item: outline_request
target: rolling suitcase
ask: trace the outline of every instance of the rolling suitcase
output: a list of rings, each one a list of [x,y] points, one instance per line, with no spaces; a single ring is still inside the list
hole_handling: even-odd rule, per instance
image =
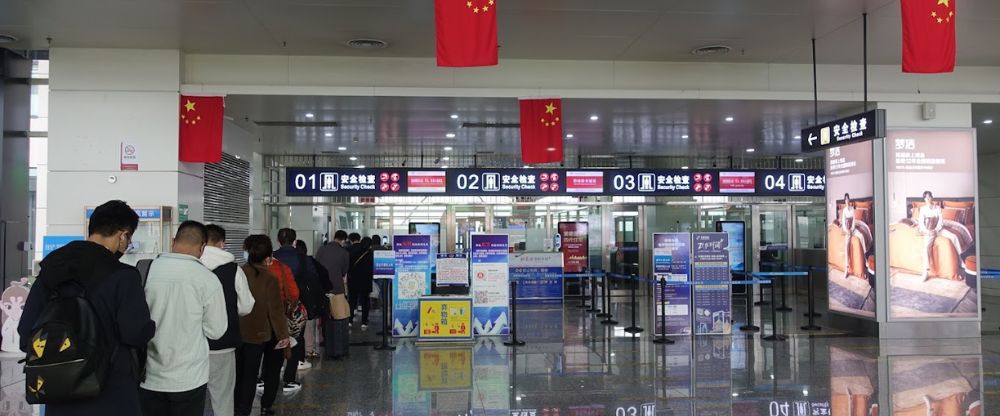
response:
[[[349,352],[349,319],[326,319],[324,325],[325,349],[326,358],[335,359],[346,357]]]

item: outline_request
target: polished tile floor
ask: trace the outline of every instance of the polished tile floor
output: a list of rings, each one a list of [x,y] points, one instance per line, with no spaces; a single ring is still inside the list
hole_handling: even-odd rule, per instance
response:
[[[418,346],[410,340],[395,340],[396,351],[376,351],[369,345],[354,345],[347,361],[314,361],[314,368],[300,372],[303,390],[280,398],[276,411],[288,415],[503,415],[507,416],[618,415],[767,415],[796,416],[831,415],[998,415],[1000,375],[1000,335],[989,333],[980,340],[915,340],[886,342],[825,329],[811,336],[797,329],[805,323],[804,305],[793,302],[796,311],[778,314],[778,328],[790,334],[786,342],[762,341],[759,335],[676,337],[673,345],[652,344],[648,331],[635,336],[623,332],[631,319],[629,297],[620,295],[612,301],[618,325],[604,325],[570,299],[564,306],[523,306],[519,311],[519,335],[528,345],[514,349],[503,346],[504,338],[478,338],[473,344]],[[23,402],[23,378],[15,358],[3,358],[0,415],[31,415],[33,410]],[[376,343],[376,327],[352,330],[353,343]],[[649,306],[640,300],[638,325],[649,329]],[[745,319],[740,304],[733,308],[737,327]],[[769,308],[765,307],[763,325],[766,332],[771,330]]]

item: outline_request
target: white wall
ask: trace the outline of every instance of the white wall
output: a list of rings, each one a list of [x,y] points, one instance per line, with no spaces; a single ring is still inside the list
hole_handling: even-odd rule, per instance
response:
[[[183,171],[178,161],[178,95],[180,83],[181,57],[179,52],[170,50],[84,49],[53,48],[50,52],[50,127],[48,151],[47,229],[41,232],[48,234],[84,234],[84,207],[98,205],[110,199],[122,199],[134,206],[175,205],[186,202],[196,208],[197,198],[191,196],[200,179],[197,168],[185,167]],[[120,144],[124,140],[138,147],[140,170],[136,172],[120,172]],[[117,183],[109,183],[109,175],[117,176]]]

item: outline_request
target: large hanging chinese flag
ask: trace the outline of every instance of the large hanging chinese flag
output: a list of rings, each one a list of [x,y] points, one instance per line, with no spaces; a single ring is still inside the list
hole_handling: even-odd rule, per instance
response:
[[[179,158],[180,162],[203,163],[217,163],[221,160],[223,128],[223,118],[224,106],[223,97],[213,96],[188,96],[180,95],[179,136]]]
[[[937,73],[954,72],[956,49],[956,0],[901,0],[902,16],[903,48],[902,71],[909,73]]]
[[[469,67],[498,65],[497,21],[496,16],[495,0],[435,0],[435,15],[437,42],[437,65],[443,67]]]
[[[520,104],[520,114],[521,152],[524,163],[546,163],[563,161],[563,139],[561,99],[521,99]]]

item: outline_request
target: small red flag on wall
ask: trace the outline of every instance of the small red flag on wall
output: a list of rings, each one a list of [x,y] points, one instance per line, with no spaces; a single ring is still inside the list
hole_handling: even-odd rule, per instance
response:
[[[435,0],[435,16],[437,43],[437,65],[443,67],[473,67],[498,65],[498,53],[496,0]]]
[[[223,97],[215,96],[188,96],[180,95],[179,134],[179,158],[180,162],[201,163],[217,163],[221,160],[222,146],[224,104]]]
[[[954,71],[956,55],[956,0],[901,0],[903,43],[902,71],[909,73],[945,73]]]
[[[561,99],[521,99],[520,104],[520,114],[521,152],[524,163],[548,163],[563,161],[563,137]]]

